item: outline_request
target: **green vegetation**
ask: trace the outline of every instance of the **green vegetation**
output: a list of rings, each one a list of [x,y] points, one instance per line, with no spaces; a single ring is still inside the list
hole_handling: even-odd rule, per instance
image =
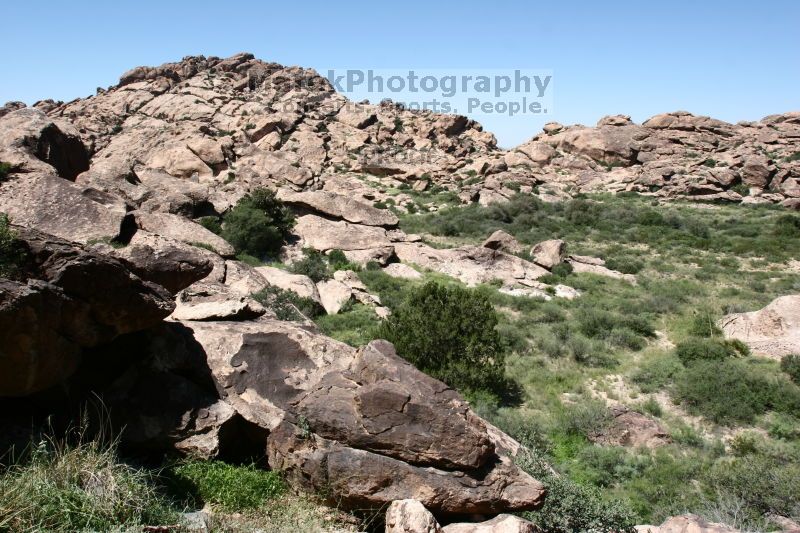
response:
[[[303,321],[304,317],[312,319],[319,316],[323,315],[324,311],[318,303],[311,299],[299,296],[295,292],[282,289],[275,286],[270,286],[252,295],[253,298],[267,308],[273,311],[279,320],[290,321]]]
[[[290,272],[307,276],[312,279],[315,283],[330,279],[332,275],[328,262],[322,253],[311,248],[303,248],[304,258],[292,264],[290,268]]]
[[[224,221],[220,235],[235,247],[237,253],[244,253],[262,259],[275,257],[295,222],[294,215],[276,196],[274,191],[266,189],[257,189],[240,200],[234,208],[224,216]],[[215,226],[209,221],[206,226],[210,229]]]
[[[505,379],[503,348],[496,327],[498,320],[495,310],[488,299],[478,292],[456,286],[449,287],[433,282],[411,290],[407,298],[378,330],[378,336],[392,342],[401,355],[423,371],[458,389],[471,392],[488,391],[499,396],[506,393],[508,385]]]
[[[231,512],[258,508],[266,501],[277,498],[286,492],[286,485],[278,473],[264,470],[252,465],[236,466],[219,461],[196,461],[179,463],[170,467],[161,475],[167,479],[168,488],[175,494],[184,499],[187,507],[202,508],[206,503],[224,511]]]
[[[626,194],[589,196],[551,205],[520,195],[507,204],[441,209],[434,213],[401,216],[401,228],[420,235],[435,247],[476,244],[497,229],[505,230],[527,247],[551,238],[565,239],[572,254],[602,257],[609,268],[636,275],[637,284],[575,272],[560,266],[540,281],[576,287],[582,295],[573,301],[557,298],[550,302],[501,294],[492,284],[475,288],[497,309],[497,329],[505,357],[506,378],[521,384],[521,405],[500,408],[495,397],[469,393],[474,409],[534,451],[535,456],[553,466],[567,489],[564,508],[553,497],[541,512],[527,514],[548,530],[623,530],[632,523],[659,523],[667,517],[689,511],[748,530],[770,530],[768,511],[800,519],[795,486],[789,480],[800,464],[800,388],[791,378],[799,373],[800,358],[787,357],[781,364],[752,356],[742,343],[724,340],[717,322],[727,313],[760,309],[779,295],[798,293],[800,276],[785,265],[800,256],[799,217],[772,206],[721,205],[704,208],[679,202],[658,205],[650,198]],[[596,397],[622,403],[658,419],[671,436],[672,442],[654,450],[592,444],[593,435],[603,432],[609,416]],[[416,283],[384,279],[384,274],[366,270],[359,275],[395,311]],[[751,427],[759,440],[744,456],[740,451],[748,447],[736,437],[727,447],[714,437],[732,428]],[[548,473],[525,466],[550,485]],[[551,496],[566,489],[551,487]],[[608,516],[633,518],[616,522]],[[428,273],[427,280],[443,277]]]
[[[781,361],[780,367],[782,371],[786,373],[795,384],[800,385],[800,355],[795,354],[791,354],[784,357]]]
[[[11,228],[8,216],[4,213],[0,213],[0,277],[10,278],[14,279],[20,275],[20,271],[27,255],[25,249],[19,242],[15,233]]]
[[[133,526],[147,524],[168,524],[177,522],[177,512],[170,507],[168,499],[159,492],[153,472],[126,465],[119,460],[114,445],[106,446],[95,441],[73,445],[45,440],[34,447],[25,459],[0,471],[0,531],[107,531],[124,526]]]
[[[13,168],[11,164],[0,161],[0,182],[1,182],[6,179],[12,170]]]

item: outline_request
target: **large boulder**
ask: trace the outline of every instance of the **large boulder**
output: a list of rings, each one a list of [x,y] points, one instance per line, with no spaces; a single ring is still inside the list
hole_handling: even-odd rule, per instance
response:
[[[519,517],[507,514],[502,514],[492,519],[484,522],[476,523],[458,523],[450,524],[442,528],[442,533],[539,533],[540,530],[532,523]]]
[[[686,514],[667,518],[660,526],[646,525],[639,525],[635,526],[637,533],[740,533],[740,531],[732,527],[718,523],[709,522],[701,517],[693,514]]]
[[[513,236],[502,230],[497,230],[488,237],[482,244],[483,247],[495,250],[499,250],[513,254],[519,253],[522,251],[522,247],[518,241]]]
[[[545,268],[550,269],[564,261],[566,253],[566,245],[564,241],[559,239],[554,239],[541,242],[533,246],[530,253],[533,262]]]
[[[142,229],[154,234],[180,241],[189,244],[208,247],[221,256],[226,257],[233,257],[236,252],[232,245],[220,237],[199,224],[181,216],[168,213],[148,213],[139,211],[134,214],[137,226]]]
[[[761,310],[750,312],[729,314],[722,319],[719,324],[727,338],[740,340],[748,345],[754,354],[776,358],[795,353],[800,353],[800,295],[790,295],[777,298]]]
[[[334,219],[340,219],[356,224],[371,226],[378,226],[391,227],[398,225],[398,218],[388,210],[377,208],[359,201],[347,195],[323,191],[291,192],[281,188],[278,194],[278,198],[298,210],[321,215]]]
[[[346,251],[359,250],[369,250],[384,247],[391,245],[386,230],[379,227],[353,224],[345,221],[333,221],[314,215],[305,215],[298,218],[297,223],[293,231],[301,238],[304,245],[322,252],[335,249]]]
[[[484,422],[473,413],[457,393],[401,360],[386,341],[376,341],[360,351],[321,335],[304,326],[263,318],[246,322],[182,322],[175,327],[183,327],[201,352],[219,394],[249,424],[270,433],[266,443],[271,467],[284,471],[294,486],[329,493],[331,500],[346,508],[378,508],[397,499],[415,498],[438,513],[489,513],[536,508],[544,496],[544,488],[505,457],[499,456]]]
[[[15,227],[18,240],[27,258],[19,281],[3,280],[0,289],[0,396],[20,396],[48,388],[68,378],[77,369],[82,349],[108,342],[120,335],[146,329],[158,323],[174,310],[172,296],[162,287],[140,279],[116,259],[84,250],[81,246],[29,229]]]

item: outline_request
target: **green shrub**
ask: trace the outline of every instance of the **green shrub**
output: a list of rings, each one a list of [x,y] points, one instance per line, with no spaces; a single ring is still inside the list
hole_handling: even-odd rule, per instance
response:
[[[556,277],[560,279],[564,279],[573,272],[573,266],[569,263],[563,262],[554,266],[551,270],[551,274]]]
[[[611,269],[618,271],[624,274],[638,274],[645,266],[643,261],[629,256],[623,256],[621,257],[611,257],[606,260],[606,266]]]
[[[538,511],[523,513],[524,517],[531,521],[544,531],[556,533],[593,532],[613,533],[634,532],[633,526],[636,522],[635,514],[625,502],[616,500],[606,500],[598,489],[577,484],[565,476],[555,475],[544,460],[531,450],[523,450],[516,459],[518,465],[545,485],[548,493],[543,506]]]
[[[290,321],[301,321],[306,317],[312,319],[325,313],[323,308],[315,301],[309,298],[305,298],[298,295],[294,292],[282,289],[275,286],[270,286],[252,295],[253,298],[267,308],[275,312],[276,316],[279,320]]]
[[[222,225],[219,218],[215,216],[205,216],[196,220],[199,224],[213,233],[221,236],[222,230]]]
[[[307,276],[317,283],[331,278],[331,273],[327,262],[324,255],[318,251],[311,248],[303,248],[304,258],[292,264],[289,269],[293,273]]]
[[[177,494],[188,495],[188,504],[200,507],[204,504],[209,504],[226,512],[239,512],[256,508],[263,505],[265,501],[276,498],[286,492],[286,486],[278,473],[261,469],[253,465],[235,466],[219,461],[190,461],[174,465],[165,472],[169,488]]]
[[[663,409],[661,405],[654,398],[650,397],[642,403],[641,408],[643,412],[651,415],[657,417],[661,417],[663,414]]]
[[[160,493],[150,472],[129,466],[119,460],[114,445],[104,445],[96,441],[69,445],[62,442],[44,441],[37,445],[25,460],[12,465],[0,473],[0,531],[110,531],[116,528],[154,524],[177,523],[178,514],[170,510],[169,503]]]
[[[729,359],[708,359],[695,361],[676,378],[676,396],[694,412],[701,414],[719,424],[752,423],[759,416],[770,410],[788,413],[797,412],[800,408],[800,387],[793,384],[782,375],[759,361]]]
[[[718,361],[737,356],[746,354],[741,353],[742,347],[733,342],[711,339],[693,337],[677,344],[675,351],[676,355],[684,365],[688,365],[696,361],[707,361],[711,360]]]
[[[10,226],[10,221],[7,215],[0,213],[0,277],[11,278],[17,278],[26,259],[26,253],[24,248],[18,240],[16,235]]]
[[[643,348],[646,343],[644,338],[655,337],[655,331],[651,324],[642,316],[627,316],[597,308],[587,307],[579,310],[576,317],[581,332],[591,338],[605,339],[617,346],[635,350]]]
[[[689,330],[690,335],[708,338],[718,336],[722,334],[722,332],[716,323],[714,314],[710,310],[704,309],[700,309],[693,314]]]
[[[455,286],[446,286],[430,282],[411,290],[407,298],[381,326],[377,335],[394,343],[399,354],[423,371],[455,388],[464,391],[485,390],[502,395],[507,387],[502,346],[497,330],[498,318],[490,301],[478,291]]]
[[[633,383],[637,384],[644,393],[656,392],[662,390],[672,383],[675,376],[679,374],[683,369],[681,362],[675,356],[670,356],[654,358],[646,361],[639,366],[633,373],[631,377]]]
[[[774,224],[773,233],[778,236],[789,237],[796,237],[800,236],[800,216],[787,214],[777,218]]]
[[[774,458],[758,454],[750,453],[738,458],[720,461],[711,468],[703,481],[720,492],[735,496],[745,502],[747,506],[741,511],[757,517],[769,513],[784,516],[796,515],[800,498],[800,463],[787,463]]]
[[[295,222],[294,216],[288,208],[278,199],[273,191],[266,189],[257,189],[241,199],[233,209],[225,215],[221,236],[234,246],[238,253],[245,253],[262,259],[276,256]]]
[[[11,164],[0,161],[0,182],[1,182],[7,178],[10,173],[12,169],[12,165],[9,165]]]
[[[592,437],[600,434],[608,425],[612,419],[612,414],[604,402],[597,400],[590,400],[572,405],[566,406],[564,410],[559,416],[559,421],[558,425],[559,429],[569,435],[574,435],[586,438]]]
[[[794,354],[789,354],[791,355],[784,356],[780,364],[781,370],[787,374],[794,383],[800,385],[800,355]]]
[[[355,347],[361,347],[376,338],[376,330],[381,322],[371,307],[361,304],[355,304],[349,309],[341,311],[337,314],[333,315],[324,314],[317,317],[315,321],[324,334]]]

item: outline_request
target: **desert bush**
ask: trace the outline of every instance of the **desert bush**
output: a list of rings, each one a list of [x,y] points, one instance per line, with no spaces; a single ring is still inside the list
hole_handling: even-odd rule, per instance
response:
[[[772,513],[782,516],[796,516],[800,509],[800,484],[796,482],[800,477],[800,463],[789,463],[764,455],[751,453],[737,458],[719,461],[710,469],[704,478],[704,482],[721,493],[738,497],[746,503],[746,509],[750,516],[756,518],[768,513]]]
[[[289,269],[293,273],[307,276],[317,283],[331,278],[331,273],[328,264],[324,255],[318,251],[311,248],[303,248],[304,258],[293,263]]]
[[[34,447],[24,460],[8,467],[0,473],[0,531],[109,531],[115,528],[157,524],[172,524],[178,521],[177,513],[171,510],[169,502],[161,495],[151,472],[127,465],[118,459],[115,445],[92,441],[70,444],[46,439]]]
[[[752,423],[759,416],[770,410],[789,413],[800,411],[800,388],[770,367],[765,367],[761,362],[732,359],[696,360],[676,378],[676,397],[685,403],[692,411],[703,415],[717,423],[729,425],[739,423]]]
[[[675,357],[671,355],[670,356],[654,358],[643,362],[632,374],[631,378],[634,383],[638,385],[641,390],[646,393],[656,392],[665,388],[673,382],[674,377],[680,373],[683,369],[681,362]]]
[[[588,400],[572,405],[567,405],[558,417],[558,428],[562,431],[569,435],[574,435],[588,438],[600,434],[608,425],[612,419],[612,414],[604,402],[597,400]]]
[[[227,512],[239,512],[260,507],[264,502],[278,497],[286,492],[286,485],[278,473],[265,470],[253,465],[233,465],[218,461],[204,461],[197,460],[173,464],[162,473],[167,488],[178,497],[183,499],[185,504],[192,507],[199,508],[206,504]]]
[[[719,361],[730,358],[748,354],[747,348],[736,342],[712,339],[692,337],[682,342],[678,343],[675,349],[675,353],[678,358],[684,365],[688,365],[696,361]]]
[[[1,182],[7,178],[12,169],[12,165],[11,164],[0,161],[0,182]]]
[[[505,393],[506,384],[502,346],[497,330],[498,318],[493,307],[486,297],[477,291],[455,286],[445,286],[434,282],[430,282],[411,290],[407,298],[382,325],[378,332],[379,336],[393,342],[399,354],[423,371],[462,391],[487,390],[500,395]]]
[[[773,232],[776,236],[787,237],[796,237],[800,236],[800,216],[788,214],[786,214],[777,218],[774,224]]]
[[[516,459],[518,465],[545,485],[548,491],[548,495],[543,506],[538,511],[524,513],[524,517],[531,521],[544,531],[559,533],[571,533],[581,531],[589,531],[611,533],[634,532],[633,526],[636,522],[635,514],[625,502],[617,500],[606,500],[598,489],[578,484],[564,476],[554,474],[544,459],[533,450],[526,449],[522,451]]]
[[[359,347],[364,345],[376,338],[376,330],[380,324],[380,320],[376,315],[374,309],[362,304],[355,304],[349,309],[334,315],[323,314],[318,316],[315,321],[324,334],[355,347]]]
[[[295,292],[282,289],[275,286],[270,286],[250,296],[265,307],[275,312],[276,316],[279,320],[290,321],[302,321],[304,317],[313,319],[324,314],[324,309],[315,301],[309,298],[305,298],[298,295]]]
[[[637,274],[642,271],[645,265],[643,261],[629,256],[616,256],[606,259],[606,266],[611,269],[621,272],[624,274]]]
[[[645,338],[655,337],[655,331],[649,321],[640,316],[622,315],[614,312],[592,307],[586,307],[579,310],[576,316],[579,330],[588,337],[606,340],[617,346],[634,350],[638,350],[644,347],[646,343]]]
[[[196,220],[199,224],[213,233],[220,235],[222,234],[222,224],[219,217],[215,216],[206,216],[200,218]]]
[[[693,314],[689,328],[689,332],[692,336],[708,338],[718,336],[722,334],[721,329],[717,326],[714,313],[707,309],[699,309]]]
[[[19,242],[15,233],[11,228],[8,216],[0,212],[0,277],[11,278],[15,278],[19,276],[21,269],[26,257],[26,252]]]
[[[295,219],[291,211],[278,199],[273,191],[266,189],[258,189],[240,199],[235,207],[224,216],[221,236],[234,246],[239,253],[245,253],[262,259],[276,256],[282,244],[294,225]]]
[[[800,355],[794,354],[789,354],[791,355],[784,356],[780,364],[781,370],[786,373],[795,384],[800,385]]]

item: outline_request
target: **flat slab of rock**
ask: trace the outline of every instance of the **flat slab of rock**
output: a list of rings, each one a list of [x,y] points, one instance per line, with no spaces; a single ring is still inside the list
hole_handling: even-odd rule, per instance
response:
[[[394,227],[399,223],[398,218],[391,212],[385,209],[379,209],[346,195],[324,191],[293,192],[281,189],[278,194],[278,198],[290,205],[314,213],[318,213],[334,219],[339,219],[356,224],[371,226]]]
[[[597,262],[600,261],[590,257],[590,262],[585,261],[583,257],[577,256],[572,256],[565,261],[572,266],[574,272],[579,273],[588,273],[623,280],[635,285],[636,283],[636,276],[629,274],[625,274],[608,268]]]
[[[135,213],[136,222],[139,228],[155,234],[174,239],[189,244],[199,244],[207,246],[222,257],[233,257],[236,253],[234,248],[225,240],[199,224],[181,216],[168,213],[147,213],[139,211]]]
[[[739,530],[723,524],[709,522],[699,516],[692,514],[687,514],[668,518],[660,526],[644,525],[639,525],[635,526],[637,533],[740,533]]]
[[[537,278],[545,275],[549,272],[541,267],[516,256],[482,247],[468,246],[452,249],[436,249],[422,243],[395,243],[395,253],[401,261],[439,272],[456,278],[469,286],[500,280],[509,285],[519,284],[532,286]]]
[[[383,268],[383,271],[387,274],[393,277],[402,279],[417,280],[422,278],[422,274],[411,266],[401,263],[390,263]]]
[[[310,299],[318,303],[322,303],[317,286],[310,277],[300,274],[294,274],[275,267],[264,266],[255,268],[256,272],[262,276],[271,285],[294,293],[301,297]]]
[[[748,345],[755,354],[779,359],[783,356],[800,352],[800,295],[790,295],[777,298],[761,310],[745,313],[728,314],[718,323],[727,338],[740,340]]]
[[[330,250],[367,250],[389,246],[391,243],[385,229],[373,226],[365,226],[348,222],[342,220],[334,221],[314,215],[305,215],[297,218],[297,224],[293,230],[303,241],[304,245],[324,253]]]
[[[501,514],[491,520],[479,523],[456,523],[447,525],[442,528],[442,533],[538,533],[541,531],[532,523],[519,517],[507,514]]]
[[[667,430],[655,420],[645,415],[629,409],[623,406],[616,406],[611,408],[613,417],[609,425],[598,434],[589,436],[591,441],[599,444],[615,446],[655,448],[670,443],[671,439]]]

